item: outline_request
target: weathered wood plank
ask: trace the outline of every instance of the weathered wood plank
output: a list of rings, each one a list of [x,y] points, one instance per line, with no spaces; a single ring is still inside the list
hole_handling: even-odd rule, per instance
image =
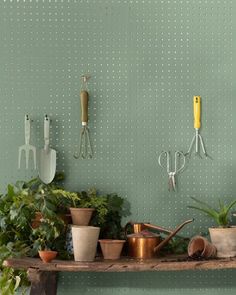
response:
[[[133,271],[131,272],[146,271],[172,271],[195,270],[225,269],[236,268],[236,258],[218,259],[206,260],[198,261],[188,260],[187,257],[179,256],[175,257],[171,256],[173,257],[151,259],[149,260],[142,260],[130,259],[126,258],[119,260],[115,261],[103,260],[97,260],[93,262],[85,262],[65,261],[55,260],[51,263],[42,263],[40,259],[34,258],[29,258],[9,259],[4,262],[4,265],[8,267],[12,267],[16,269],[26,269],[33,268],[41,271],[54,272],[62,271],[69,272],[83,272],[87,271],[94,272],[126,272]]]
[[[41,271],[37,269],[33,268],[29,268],[28,271],[28,277],[31,283],[30,295],[56,295],[57,291],[57,277],[56,272],[52,272],[52,271],[49,272]]]

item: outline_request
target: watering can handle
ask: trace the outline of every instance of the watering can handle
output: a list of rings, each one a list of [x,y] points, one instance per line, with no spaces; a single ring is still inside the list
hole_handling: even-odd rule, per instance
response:
[[[157,230],[161,232],[168,233],[172,234],[174,232],[171,230],[167,229],[160,226],[152,225],[153,224],[144,223],[144,225],[145,227]]]
[[[154,252],[156,253],[164,246],[168,243],[171,238],[177,234],[177,232],[179,232],[185,225],[194,221],[194,219],[189,219],[191,220],[188,220],[179,225],[170,235],[154,248]]]

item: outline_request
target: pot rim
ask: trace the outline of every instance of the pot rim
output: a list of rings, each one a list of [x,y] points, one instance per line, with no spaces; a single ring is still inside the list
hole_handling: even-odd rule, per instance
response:
[[[74,209],[74,211],[78,210],[83,211],[95,211],[95,208],[82,208],[84,207],[81,208],[73,207],[68,208],[73,211]]]
[[[236,226],[234,225],[232,225],[228,227],[210,227],[207,229],[212,230],[218,230],[223,231],[221,230],[225,231],[224,230],[236,229]]]
[[[125,243],[126,241],[127,240],[119,239],[99,239],[101,240],[97,240],[101,243],[111,243],[109,244],[118,243]]]

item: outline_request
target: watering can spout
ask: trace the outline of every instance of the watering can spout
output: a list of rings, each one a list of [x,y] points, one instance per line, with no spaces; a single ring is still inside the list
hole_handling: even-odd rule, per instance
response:
[[[154,248],[154,252],[157,253],[161,250],[161,248],[165,246],[169,241],[169,240],[177,234],[185,225],[194,221],[194,219],[189,219],[191,220],[187,220],[181,224],[168,236],[159,244]]]

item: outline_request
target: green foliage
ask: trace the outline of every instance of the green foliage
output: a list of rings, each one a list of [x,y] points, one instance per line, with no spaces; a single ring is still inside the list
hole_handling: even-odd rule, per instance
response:
[[[0,265],[2,266],[3,261],[9,257],[34,256],[37,254],[37,250],[43,247],[42,239],[44,240],[44,244],[51,245],[53,240],[55,242],[54,247],[61,254],[64,250],[65,237],[64,222],[57,216],[58,208],[58,199],[52,197],[51,190],[58,186],[54,183],[47,185],[43,184],[39,179],[33,179],[29,182],[18,181],[15,185],[8,185],[6,194],[0,197]],[[27,280],[26,271],[17,271],[10,268],[1,267],[0,287],[1,293],[7,295],[14,294],[18,286],[27,285]],[[32,220],[34,219],[36,212],[41,212],[43,217],[42,224],[38,230],[32,228]],[[40,232],[40,236],[36,234]],[[37,239],[39,243],[37,247]]]
[[[57,173],[55,179],[51,184],[45,185],[37,178],[30,180],[29,182],[19,181],[14,185],[9,184],[6,193],[0,196],[0,263],[1,267],[0,288],[2,295],[13,295],[18,286],[23,286],[28,284],[26,272],[11,269],[2,266],[4,259],[25,256],[33,257],[37,255],[38,250],[49,249],[57,251],[59,258],[64,259],[71,258],[65,249],[66,231],[65,224],[61,217],[61,213],[68,213],[68,208],[72,206],[79,207],[95,208],[95,213],[91,224],[101,227],[101,238],[119,238],[122,230],[121,225],[121,217],[129,215],[129,208],[126,203],[126,210],[124,199],[115,194],[99,195],[95,189],[91,189],[86,192],[71,192],[63,189],[59,184],[64,178],[63,174]],[[32,222],[37,213],[41,213],[41,218],[35,229]]]
[[[104,238],[117,239],[124,238],[123,230],[121,224],[122,217],[126,217],[130,214],[130,210],[129,205],[123,198],[114,193],[113,194],[109,194],[98,196],[96,191],[93,189],[88,192],[88,196],[90,196],[91,203],[97,211],[97,213],[92,220],[92,224],[96,226],[100,226],[101,230],[100,231],[100,238]]]
[[[100,235],[101,238],[113,238],[117,239],[122,237],[122,232],[121,221],[122,217],[128,216],[130,214],[130,210],[128,202],[125,202],[125,200],[114,193],[112,194],[99,194],[95,188],[92,188],[87,191],[72,193],[61,189],[53,190],[53,193],[63,198],[64,199],[63,204],[68,207],[85,208],[95,208],[95,213],[92,219],[91,224],[95,226],[99,226],[101,228]]]
[[[164,255],[169,254],[182,254],[187,253],[188,246],[189,242],[190,239],[185,237],[178,236],[176,235],[165,245],[162,251]]]
[[[192,208],[200,211],[206,214],[206,215],[214,220],[218,226],[223,227],[228,227],[229,225],[230,220],[229,219],[229,214],[232,207],[236,204],[236,200],[233,201],[228,204],[227,205],[220,200],[219,201],[219,208],[217,209],[214,208],[209,205],[208,204],[193,197],[191,197],[194,201],[200,205],[201,206],[188,206],[188,208]]]

